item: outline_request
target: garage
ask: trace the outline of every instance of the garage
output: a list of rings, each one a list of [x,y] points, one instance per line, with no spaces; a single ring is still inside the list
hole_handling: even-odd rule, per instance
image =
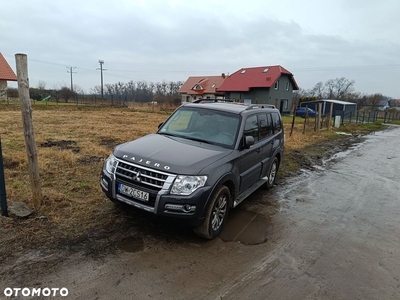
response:
[[[321,103],[322,105],[321,114],[324,115],[328,115],[330,112],[331,105],[333,102],[333,110],[332,115],[333,117],[337,116],[337,115],[342,117],[342,119],[349,117],[355,116],[357,111],[357,104],[355,103],[344,101],[328,99],[324,99],[326,100],[320,100],[304,102],[300,103],[300,107],[307,107],[312,109],[316,111],[318,111],[318,104]]]

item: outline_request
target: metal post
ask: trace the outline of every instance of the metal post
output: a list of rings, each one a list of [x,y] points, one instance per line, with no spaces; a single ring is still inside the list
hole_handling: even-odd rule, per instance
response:
[[[1,215],[7,217],[8,217],[8,211],[6,193],[5,178],[4,173],[4,169],[2,153],[1,138],[0,136],[0,197]]]

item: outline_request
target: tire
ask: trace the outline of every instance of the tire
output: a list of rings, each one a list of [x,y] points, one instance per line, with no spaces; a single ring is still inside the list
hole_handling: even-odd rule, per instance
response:
[[[267,181],[265,185],[267,189],[268,189],[272,188],[275,183],[278,170],[279,166],[279,162],[277,158],[278,157],[274,157],[267,175]]]
[[[230,192],[228,188],[223,185],[215,192],[207,209],[206,215],[204,220],[202,224],[195,228],[194,227],[194,232],[198,235],[207,239],[213,239],[219,235],[226,221],[228,214],[229,210],[230,196]]]

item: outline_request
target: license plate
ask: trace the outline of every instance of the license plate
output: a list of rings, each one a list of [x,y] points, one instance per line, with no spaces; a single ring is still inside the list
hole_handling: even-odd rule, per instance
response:
[[[135,198],[137,198],[144,201],[148,201],[149,199],[149,193],[133,188],[120,183],[118,185],[118,191],[122,194]]]

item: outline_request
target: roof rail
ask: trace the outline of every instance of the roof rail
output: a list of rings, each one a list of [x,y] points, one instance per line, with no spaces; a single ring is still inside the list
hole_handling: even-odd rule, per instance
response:
[[[271,108],[275,109],[276,107],[273,105],[267,104],[263,105],[257,104],[251,104],[245,109],[248,110],[249,110],[257,108]]]

